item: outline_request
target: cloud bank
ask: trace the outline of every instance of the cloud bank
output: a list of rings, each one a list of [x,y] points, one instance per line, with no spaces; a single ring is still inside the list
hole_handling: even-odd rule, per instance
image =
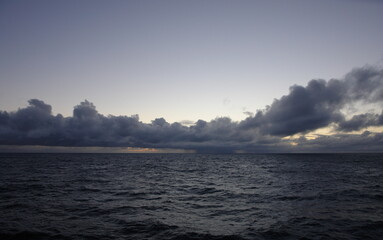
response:
[[[364,67],[353,70],[342,79],[332,79],[327,81],[320,79],[311,80],[305,87],[297,85],[291,86],[289,94],[274,100],[272,104],[239,122],[232,121],[229,117],[222,117],[209,121],[199,120],[193,124],[169,123],[164,118],[158,118],[149,123],[140,122],[138,115],[128,116],[105,116],[98,113],[95,106],[87,100],[74,107],[73,116],[69,117],[64,117],[60,114],[53,116],[52,107],[41,100],[35,99],[29,100],[29,106],[13,112],[0,111],[0,145],[40,145],[44,146],[99,147],[164,148],[194,150],[198,152],[312,152],[383,151],[383,133],[378,131],[366,131],[367,127],[379,127],[383,125],[383,114],[382,110],[383,96],[383,70],[375,67]],[[355,114],[345,114],[344,109],[365,104],[375,105],[375,112],[367,112]],[[310,138],[305,135],[325,127],[332,128],[332,133],[328,135],[316,135]]]

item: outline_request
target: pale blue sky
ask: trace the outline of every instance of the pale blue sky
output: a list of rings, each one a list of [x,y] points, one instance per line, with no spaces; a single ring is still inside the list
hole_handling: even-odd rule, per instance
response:
[[[200,119],[209,120],[219,116],[228,116],[235,120],[245,119],[244,111],[254,112],[272,103],[273,99],[288,93],[288,88],[294,84],[304,85],[312,78],[339,78],[355,67],[360,67],[366,64],[382,65],[383,53],[383,1],[335,0],[245,1],[37,1],[0,1],[0,109],[9,111],[26,106],[28,99],[38,98],[53,106],[53,111],[70,117],[73,107],[85,99],[93,102],[101,114],[126,115],[139,114],[141,120],[147,122],[158,117],[163,117],[169,122]]]

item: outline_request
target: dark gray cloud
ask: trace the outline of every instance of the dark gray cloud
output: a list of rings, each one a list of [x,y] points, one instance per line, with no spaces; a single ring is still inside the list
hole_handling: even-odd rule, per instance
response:
[[[379,69],[371,67],[367,67],[363,68],[358,68],[353,70],[345,76],[344,87],[347,92],[347,96],[346,100],[351,101],[356,101],[358,100],[366,102],[381,102],[383,99],[383,69]]]
[[[237,123],[232,122],[229,118],[218,118],[212,121],[208,122],[201,120],[197,121],[194,125],[188,127],[177,123],[168,123],[164,118],[158,118],[149,123],[141,123],[137,115],[129,117],[125,116],[104,116],[98,113],[95,106],[87,100],[74,107],[73,116],[64,118],[60,115],[53,116],[51,110],[51,106],[46,104],[42,101],[35,99],[29,100],[29,106],[14,112],[0,112],[0,145],[36,145],[59,146],[98,146],[121,147],[125,146],[134,147],[148,147],[197,149],[204,144],[203,149],[207,146],[213,149],[221,149],[221,151],[233,151],[232,145],[235,141],[243,141],[244,137],[236,129]]]
[[[270,107],[263,111],[259,111],[254,117],[247,118],[243,123],[243,127],[248,128],[259,127],[263,134],[267,134],[281,136],[286,136],[319,128],[324,127],[331,123],[341,119],[340,108],[344,102],[345,90],[342,83],[338,80],[331,80],[327,82],[323,80],[311,80],[307,87],[298,86],[296,85],[290,88],[290,94],[279,99],[274,100]]]
[[[383,152],[383,133],[373,133],[366,131],[360,134],[345,134],[323,135],[311,140],[301,137],[298,141],[298,147],[299,151],[304,152]]]
[[[332,79],[328,81],[322,80],[311,80],[306,87],[294,85],[290,89],[290,93],[287,95],[275,100],[271,105],[264,110],[257,113],[254,117],[250,117],[242,122],[242,128],[259,128],[262,134],[267,134],[279,136],[288,136],[298,133],[302,133],[320,128],[325,127],[332,123],[342,123],[340,129],[344,130],[347,129],[347,122],[344,121],[344,116],[340,111],[347,105],[351,105],[357,102],[372,103],[382,103],[383,97],[383,71],[373,67],[357,68],[348,74],[341,80]],[[375,120],[375,124],[367,124],[358,128],[382,124]]]
[[[371,113],[358,114],[347,118],[341,113],[343,108],[358,103],[373,103],[381,109],[383,98],[383,70],[371,67],[354,69],[342,79],[320,80],[311,80],[306,87],[295,85],[290,88],[290,94],[274,100],[271,105],[240,122],[235,122],[226,117],[219,118],[209,121],[199,120],[193,124],[169,123],[163,118],[154,119],[151,123],[144,123],[140,121],[138,115],[128,116],[105,116],[98,113],[95,106],[87,100],[74,107],[73,116],[52,115],[52,107],[39,99],[30,99],[28,107],[12,112],[0,111],[0,145],[31,145],[84,147],[88,146],[109,147],[133,147],[189,149],[201,152],[232,152],[236,151],[253,152],[282,152],[327,150],[344,151],[349,149],[374,150],[383,150],[382,139],[382,134],[370,133],[366,132],[360,135],[339,133],[357,130],[372,126],[383,126],[383,114]],[[303,137],[297,140],[287,140],[282,137],[309,132],[333,124],[339,132],[331,136],[320,136],[312,141]]]
[[[362,129],[367,127],[374,126],[379,126],[383,125],[383,111],[382,114],[365,113],[365,114],[354,115],[350,120],[346,120],[339,122],[338,129],[338,130],[347,132],[350,131],[354,131]]]

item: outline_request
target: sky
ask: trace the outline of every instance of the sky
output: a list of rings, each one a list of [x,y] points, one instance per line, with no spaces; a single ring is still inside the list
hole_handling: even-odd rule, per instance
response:
[[[254,152],[303,151],[383,151],[381,139],[383,82],[382,74],[383,58],[383,1],[361,0],[219,1],[39,1],[0,1],[0,144],[10,149],[17,145],[117,147],[136,149],[182,149],[200,151]],[[331,141],[338,142],[339,146],[334,146]],[[90,125],[95,129],[83,128]]]

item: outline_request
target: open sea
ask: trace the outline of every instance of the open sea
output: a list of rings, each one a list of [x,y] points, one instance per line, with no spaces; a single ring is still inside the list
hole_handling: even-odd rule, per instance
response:
[[[40,154],[0,154],[0,239],[170,239],[228,239],[383,239],[383,154],[270,154],[266,155],[246,154]]]

